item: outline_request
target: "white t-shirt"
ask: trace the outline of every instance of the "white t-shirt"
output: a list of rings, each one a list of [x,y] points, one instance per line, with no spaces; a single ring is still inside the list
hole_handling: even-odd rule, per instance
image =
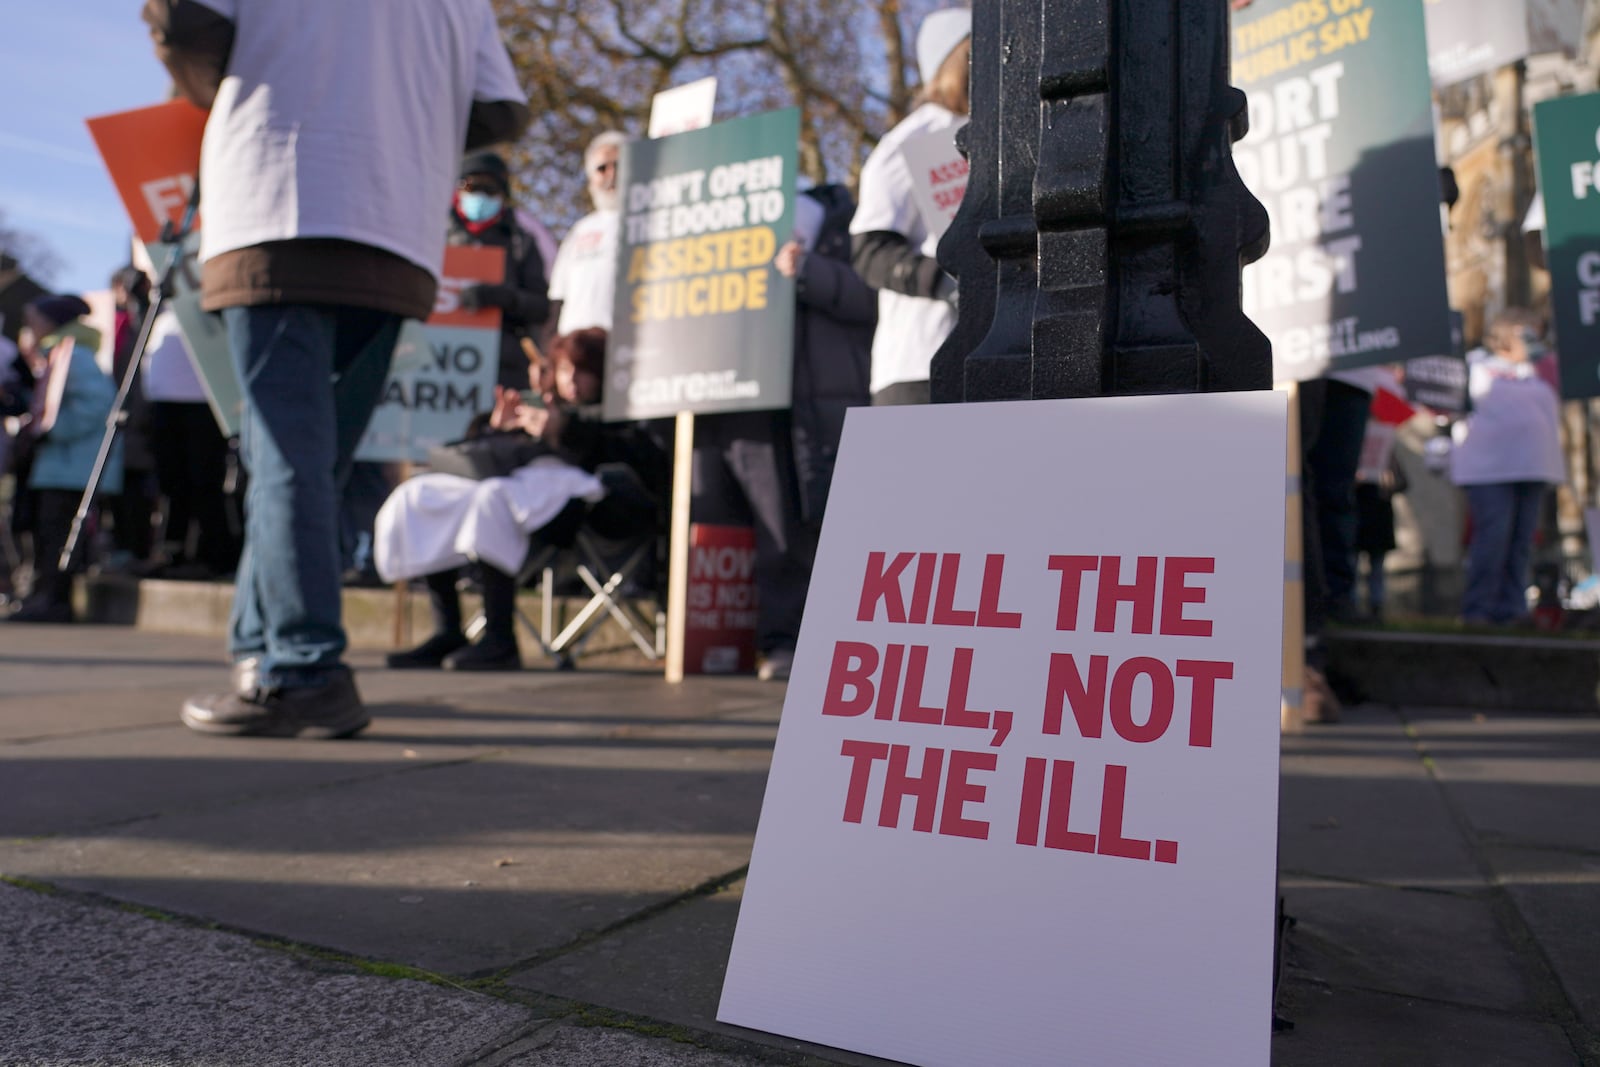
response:
[[[473,100],[526,102],[487,0],[199,0],[236,24],[231,59],[208,120],[200,159],[204,217],[200,255],[202,262],[223,253],[269,241],[313,237],[345,239],[389,251],[439,276],[446,236],[446,217]]]
[[[176,313],[170,308],[163,308],[152,325],[140,380],[146,397],[153,402],[205,403],[207,399],[203,386],[195,370],[182,335]]]
[[[1566,470],[1561,448],[1559,398],[1531,363],[1508,361],[1481,348],[1469,354],[1469,391],[1474,409],[1464,423],[1457,423],[1458,442],[1451,455],[1453,482],[1463,486],[1527,481],[1559,484],[1565,480]]]
[[[584,328],[599,327],[609,331],[612,327],[617,245],[620,225],[620,211],[595,211],[579,220],[561,243],[549,279],[548,295],[551,300],[562,302],[557,328],[562,335]]]
[[[938,240],[926,227],[915,198],[913,181],[900,147],[909,139],[931,131],[949,129],[952,137],[961,117],[934,103],[920,106],[884,136],[868,158],[860,175],[860,201],[850,227],[852,235],[885,230],[905,236],[911,246],[930,258],[936,254]],[[947,302],[879,290],[879,319],[873,345],[870,387],[874,393],[894,383],[929,379],[931,358],[955,326],[956,312]]]

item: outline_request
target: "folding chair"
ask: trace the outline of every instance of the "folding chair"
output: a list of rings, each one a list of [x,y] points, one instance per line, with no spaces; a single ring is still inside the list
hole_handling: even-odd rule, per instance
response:
[[[632,469],[620,464],[607,464],[595,471],[607,491],[604,499],[592,505],[574,504],[539,532],[535,545],[516,578],[518,589],[530,584],[537,575],[541,592],[541,617],[537,625],[518,607],[515,617],[557,669],[575,669],[578,655],[600,629],[606,617],[613,619],[644,656],[655,662],[665,655],[665,615],[657,582],[661,527],[659,504]],[[557,632],[556,597],[564,592],[589,598]],[[481,612],[467,627],[466,636],[475,640],[486,624]],[[649,600],[652,609],[641,609],[638,600]]]
[[[555,583],[554,569],[547,567],[544,573],[546,626],[543,636],[554,653],[570,664],[599,630],[605,615],[614,620],[644,656],[655,662],[665,655],[665,617],[658,586],[661,522],[660,503],[631,468],[620,464],[603,465],[595,472],[606,489],[606,497],[591,507],[568,552],[568,562],[590,598],[558,634],[549,636]],[[636,601],[649,599],[651,610],[641,610]]]

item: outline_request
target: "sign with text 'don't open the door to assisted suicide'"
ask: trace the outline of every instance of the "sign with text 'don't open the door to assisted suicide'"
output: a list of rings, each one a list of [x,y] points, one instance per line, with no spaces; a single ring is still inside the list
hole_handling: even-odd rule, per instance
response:
[[[853,409],[847,421],[718,1015],[726,1022],[930,1067],[1156,1064],[1266,1065],[1269,1055],[1275,888],[1287,404],[1279,392]],[[1032,455],[1065,457],[1040,480]]]

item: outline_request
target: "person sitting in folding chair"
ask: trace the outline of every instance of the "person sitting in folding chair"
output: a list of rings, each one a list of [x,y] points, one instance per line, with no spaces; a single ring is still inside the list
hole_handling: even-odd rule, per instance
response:
[[[530,368],[542,395],[542,405],[525,402],[519,393],[499,387],[488,425],[467,441],[503,458],[488,463],[506,466],[505,474],[476,480],[456,473],[431,473],[412,478],[397,488],[380,510],[375,528],[375,561],[386,582],[425,577],[435,632],[417,647],[387,656],[393,669],[516,670],[522,666],[514,629],[516,578],[531,549],[530,534],[559,544],[574,537],[587,503],[598,501],[606,490],[593,471],[603,463],[621,463],[645,473],[666,468],[662,447],[646,429],[632,424],[605,424],[584,410],[600,401],[606,333],[596,327],[561,336],[550,347],[548,373]],[[464,566],[476,562],[483,595],[485,627],[475,644],[466,639],[457,587]]]

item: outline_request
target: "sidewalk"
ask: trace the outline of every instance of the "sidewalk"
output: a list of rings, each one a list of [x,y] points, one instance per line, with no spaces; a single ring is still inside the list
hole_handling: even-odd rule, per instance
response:
[[[0,876],[0,1064],[497,1067],[881,1063],[715,1023],[715,1011],[783,691],[748,679],[701,679],[670,689],[649,673],[402,674],[380,670],[373,652],[355,656],[375,726],[352,743],[212,739],[177,725],[181,697],[225,680],[218,641],[107,627],[0,628]],[[1291,930],[1281,1011],[1296,1027],[1273,1038],[1275,1064],[1600,1064],[1600,718],[1572,716],[1489,716],[1364,709],[1285,743],[1281,859]]]

